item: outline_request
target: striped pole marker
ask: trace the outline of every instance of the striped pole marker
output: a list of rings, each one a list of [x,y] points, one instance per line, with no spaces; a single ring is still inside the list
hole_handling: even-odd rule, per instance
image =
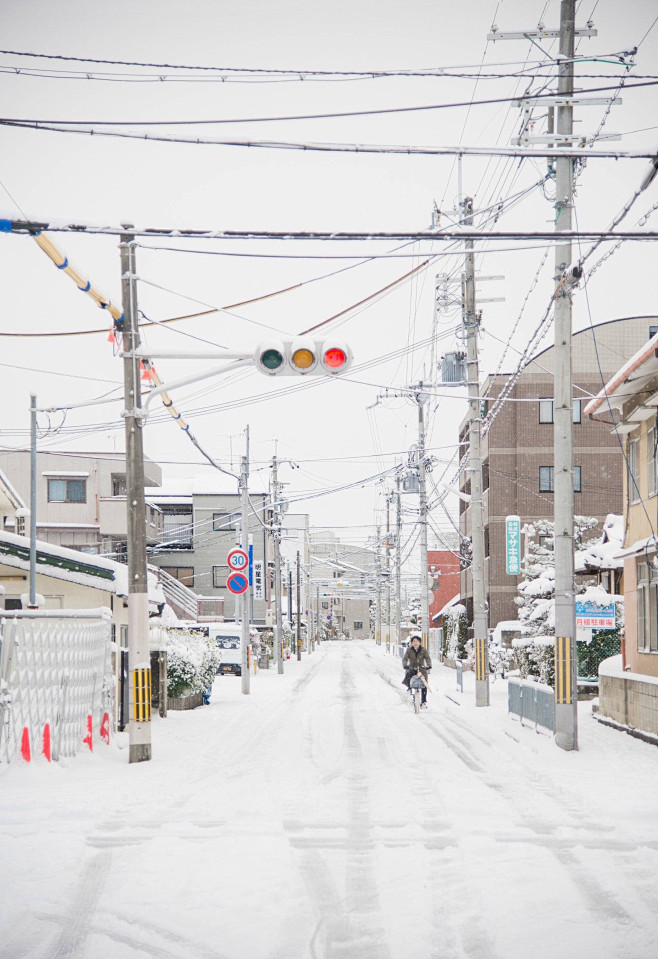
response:
[[[481,681],[486,681],[486,639],[479,638],[474,640],[475,646],[475,654],[476,680]]]
[[[573,701],[573,694],[571,670],[571,653],[572,637],[556,637],[555,642],[555,704],[560,705],[571,705]]]
[[[150,667],[133,669],[133,720],[136,722],[148,722],[151,718],[151,672]]]

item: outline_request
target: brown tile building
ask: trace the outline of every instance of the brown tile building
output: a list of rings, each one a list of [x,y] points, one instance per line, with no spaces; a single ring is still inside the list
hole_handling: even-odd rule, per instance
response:
[[[522,371],[506,402],[500,408],[482,442],[486,570],[490,626],[516,618],[517,608],[514,600],[521,577],[506,574],[505,565],[505,520],[507,515],[519,515],[522,526],[541,518],[553,520],[553,346],[531,359]],[[623,461],[617,438],[607,424],[587,419],[583,414],[586,403],[658,328],[658,316],[620,318],[573,335],[574,457],[575,510],[577,514],[597,517],[602,527],[606,515],[611,512],[621,513],[623,508]],[[507,382],[508,373],[486,377],[481,391],[488,411]],[[461,596],[472,623],[472,584],[470,571],[461,572]],[[470,504],[460,500],[460,529],[463,536],[471,536]],[[468,423],[465,419],[460,426],[461,458],[468,454]],[[470,475],[466,469],[460,477],[460,489],[470,493]]]

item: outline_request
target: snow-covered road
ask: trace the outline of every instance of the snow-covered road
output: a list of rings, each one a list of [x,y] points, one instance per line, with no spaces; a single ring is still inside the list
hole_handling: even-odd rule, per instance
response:
[[[0,956],[10,959],[139,959],[405,959],[409,956],[486,959],[651,959],[658,954],[658,750],[592,721],[590,705],[582,704],[581,751],[569,754],[506,715],[504,682],[494,683],[492,708],[475,709],[470,674],[463,695],[455,691],[455,671],[435,667],[430,711],[415,717],[405,699],[399,661],[371,643],[327,643],[301,663],[289,662],[283,677],[266,670],[252,680],[252,696],[242,696],[236,678],[218,678],[210,707],[154,721],[154,761],[128,767],[126,748],[102,747],[63,766],[41,763],[0,769]]]

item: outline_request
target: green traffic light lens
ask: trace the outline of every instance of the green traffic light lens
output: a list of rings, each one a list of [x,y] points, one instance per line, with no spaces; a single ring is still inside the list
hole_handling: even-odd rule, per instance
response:
[[[261,361],[264,367],[270,370],[277,370],[283,363],[283,356],[277,349],[266,349],[261,355]]]

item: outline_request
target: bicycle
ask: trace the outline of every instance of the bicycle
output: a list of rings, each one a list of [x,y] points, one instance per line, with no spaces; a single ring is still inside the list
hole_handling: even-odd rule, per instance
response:
[[[420,712],[423,686],[426,685],[425,681],[419,669],[416,674],[411,676],[409,683],[409,688],[412,698],[414,713],[419,714]]]

